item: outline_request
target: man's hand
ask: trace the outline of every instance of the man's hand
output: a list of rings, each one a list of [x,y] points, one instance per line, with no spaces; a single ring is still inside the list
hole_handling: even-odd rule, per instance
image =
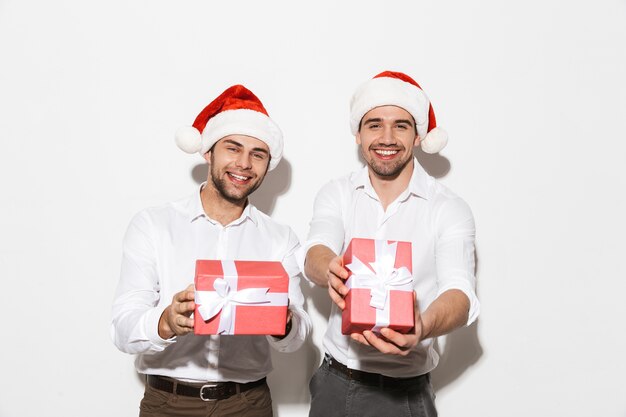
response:
[[[315,245],[308,250],[305,263],[305,272],[307,276],[318,285],[328,288],[329,296],[342,311],[345,307],[344,297],[348,294],[348,289],[344,284],[343,280],[347,279],[349,275],[348,270],[344,268],[341,256],[337,256],[334,252],[324,245]]]
[[[371,346],[383,353],[404,356],[408,355],[411,349],[424,339],[424,328],[415,292],[414,293],[414,321],[415,325],[413,333],[403,334],[399,333],[389,328],[381,328],[381,335],[376,335],[374,332],[367,330],[362,333],[352,333],[351,338],[356,341],[365,345]]]
[[[275,339],[281,340],[285,338],[290,332],[292,327],[292,320],[293,314],[292,310],[288,309],[287,310],[287,317],[285,331],[284,335],[272,335],[272,337],[277,338]]]
[[[363,334],[353,333],[350,337],[359,342],[371,346],[384,353],[401,355],[406,356],[412,348],[425,339],[446,334],[464,325],[468,319],[470,304],[468,297],[460,290],[456,289],[447,290],[431,303],[424,313],[420,314],[417,298],[414,291],[414,308],[415,328],[413,333],[404,335],[387,328],[381,328],[381,337],[370,331],[364,331]]]
[[[345,286],[344,281],[348,278],[349,274],[348,270],[343,265],[343,260],[341,256],[337,256],[332,258],[328,266],[328,270],[326,274],[328,281],[328,290],[330,297],[335,304],[342,310],[345,308],[345,303],[344,298],[350,290]]]
[[[193,332],[194,320],[190,318],[195,308],[195,293],[193,283],[184,290],[174,295],[171,303],[163,312],[159,320],[158,329],[159,336],[164,339],[168,339],[174,336],[179,336]]]

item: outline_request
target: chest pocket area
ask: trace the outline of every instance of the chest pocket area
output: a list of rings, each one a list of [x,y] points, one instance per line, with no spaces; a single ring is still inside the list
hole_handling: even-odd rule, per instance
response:
[[[343,212],[344,234],[344,244],[341,253],[346,249],[351,239],[355,237],[362,238],[375,238],[375,227],[376,218],[368,218],[367,213],[375,211],[375,207],[369,206],[379,203],[361,190],[354,190],[344,202],[342,206]]]

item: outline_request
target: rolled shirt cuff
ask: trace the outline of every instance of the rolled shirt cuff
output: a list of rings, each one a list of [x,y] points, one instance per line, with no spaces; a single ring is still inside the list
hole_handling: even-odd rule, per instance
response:
[[[158,332],[158,327],[160,318],[163,312],[167,308],[167,304],[162,306],[158,306],[150,310],[145,317],[145,332],[148,339],[153,346],[153,350],[158,352],[162,351],[170,345],[176,342],[176,336],[166,339],[161,338]]]

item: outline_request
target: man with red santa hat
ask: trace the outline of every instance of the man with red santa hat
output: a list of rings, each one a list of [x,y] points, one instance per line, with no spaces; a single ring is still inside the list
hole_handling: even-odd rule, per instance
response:
[[[315,417],[416,416],[437,416],[429,373],[437,366],[438,356],[434,349],[434,338],[473,322],[479,313],[479,304],[475,293],[474,224],[472,213],[465,202],[426,173],[412,153],[419,146],[427,153],[437,153],[447,144],[447,134],[437,126],[432,105],[421,87],[410,77],[402,73],[386,71],[363,84],[354,94],[350,108],[350,125],[366,166],[360,170],[326,184],[318,193],[306,245],[305,274],[312,282],[327,288],[333,304],[324,341],[325,359],[310,383],[312,401],[310,415]],[[407,334],[378,323],[370,330],[342,335],[342,311],[346,306],[348,269],[343,265],[341,255],[353,238],[411,242],[412,272],[408,273],[414,293],[414,328]]]
[[[272,368],[269,347],[288,353],[301,347],[310,329],[310,321],[303,307],[303,297],[299,285],[299,268],[294,257],[300,242],[289,227],[278,224],[251,204],[247,197],[260,186],[266,174],[279,164],[283,151],[283,135],[257,97],[241,84],[229,88],[202,110],[191,127],[179,129],[176,136],[177,146],[189,153],[198,152],[209,165],[207,181],[188,198],[141,211],[131,221],[124,239],[121,274],[113,305],[111,330],[113,341],[120,350],[136,355],[136,370],[146,376],[146,389],[140,408],[140,416],[233,416],[264,417],[272,415],[272,404],[266,377]],[[237,259],[281,262],[289,276],[287,325],[284,336],[232,335],[198,336],[193,334],[194,320],[190,317],[195,308],[193,278],[197,259]]]

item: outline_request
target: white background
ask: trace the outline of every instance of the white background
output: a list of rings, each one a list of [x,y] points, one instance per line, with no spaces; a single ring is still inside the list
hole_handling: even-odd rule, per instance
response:
[[[110,307],[119,272],[122,236],[132,215],[140,209],[191,194],[206,174],[201,157],[185,155],[174,146],[173,134],[177,127],[191,124],[197,113],[228,85],[241,82],[258,94],[286,136],[286,158],[256,194],[253,202],[305,238],[315,193],[324,182],[360,166],[348,125],[348,98],[360,83],[385,69],[405,71],[419,81],[431,98],[440,124],[449,131],[451,142],[439,157],[418,156],[428,170],[470,203],[477,221],[478,289],[483,308],[478,324],[452,334],[442,346],[443,360],[433,377],[441,416],[626,416],[625,252],[626,172],[624,167],[626,127],[626,1],[377,1],[342,2],[202,1],[34,1],[0,0],[0,327],[0,416],[136,416],[143,388],[130,357],[117,351],[108,337]],[[310,342],[295,355],[274,355],[275,369],[270,380],[279,417],[302,416],[308,411],[308,379],[320,360],[320,345],[329,306],[324,290],[303,285],[316,329]]]

